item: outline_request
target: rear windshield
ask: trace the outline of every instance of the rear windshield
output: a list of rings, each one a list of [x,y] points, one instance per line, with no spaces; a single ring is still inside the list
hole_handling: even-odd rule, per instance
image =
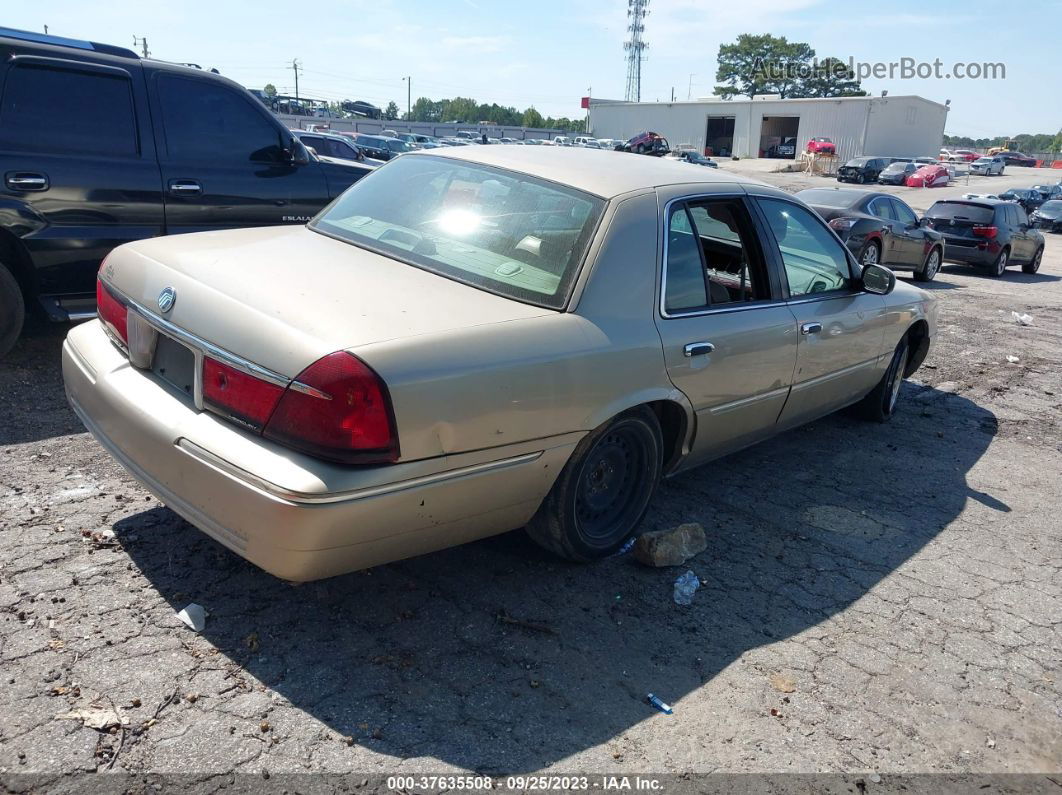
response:
[[[512,172],[462,161],[416,154],[397,158],[356,183],[311,223],[310,228],[455,280],[523,302],[556,309],[563,308],[605,201],[561,185]]]
[[[1062,212],[1062,200],[1051,200],[1043,204],[1040,209],[1041,213],[1050,213],[1052,214]]]
[[[994,214],[994,208],[990,206],[958,202],[936,202],[927,212],[928,217],[936,219],[951,219],[971,221],[977,223],[988,223],[992,221]]]

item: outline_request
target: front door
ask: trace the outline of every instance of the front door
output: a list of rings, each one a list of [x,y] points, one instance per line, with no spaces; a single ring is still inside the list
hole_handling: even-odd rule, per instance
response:
[[[159,71],[154,76],[160,124],[157,139],[165,202],[166,227],[169,234],[229,228],[307,222],[329,201],[328,187],[319,163],[313,159],[302,165],[291,162],[284,150],[288,145],[281,130],[253,98],[217,81]]]
[[[792,427],[833,411],[864,396],[880,378],[883,339],[886,320],[886,304],[883,297],[864,292],[855,277],[853,265],[844,246],[816,215],[804,207],[786,199],[761,197],[758,205],[773,236],[788,288],[788,305],[795,316],[799,334],[797,365],[790,394],[779,418],[779,427]]]
[[[665,206],[667,232],[660,311],[657,321],[670,380],[688,397],[696,413],[696,430],[689,465],[712,458],[752,443],[772,433],[789,391],[796,358],[798,338],[795,318],[778,293],[777,280],[772,284],[747,200],[740,196],[672,201]]]

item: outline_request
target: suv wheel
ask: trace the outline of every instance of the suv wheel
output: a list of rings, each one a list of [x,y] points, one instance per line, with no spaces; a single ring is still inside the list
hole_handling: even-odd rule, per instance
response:
[[[990,275],[997,278],[1002,276],[1008,263],[1009,255],[1009,250],[1004,248],[994,262],[990,267]]]
[[[21,333],[25,315],[25,306],[20,286],[10,271],[4,265],[0,263],[0,359],[11,350]]]
[[[1027,263],[1022,266],[1022,270],[1024,273],[1033,274],[1037,273],[1041,264],[1044,251],[1044,247],[1042,245],[1037,251],[1033,258]]]
[[[586,562],[605,557],[619,549],[633,534],[645,515],[661,475],[663,455],[662,433],[656,415],[645,407],[626,412],[588,434],[578,445],[536,513],[527,526],[527,532],[538,544],[560,556],[578,562]]]
[[[933,248],[927,258],[921,270],[915,272],[914,277],[916,281],[927,282],[932,281],[939,271],[941,262],[941,253],[939,248]]]

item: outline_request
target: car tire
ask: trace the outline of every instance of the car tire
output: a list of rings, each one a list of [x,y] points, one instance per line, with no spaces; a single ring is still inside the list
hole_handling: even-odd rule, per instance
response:
[[[910,348],[906,333],[896,347],[888,368],[874,389],[855,406],[856,413],[865,420],[882,423],[889,421],[895,412],[903,379],[903,372],[907,365]]]
[[[0,358],[4,357],[14,346],[22,331],[25,317],[25,306],[21,288],[11,271],[4,265],[0,263]]]
[[[526,528],[528,534],[539,545],[559,556],[577,562],[587,562],[611,555],[623,546],[638,528],[649,506],[661,476],[663,453],[662,433],[655,413],[643,407],[623,413],[588,434],[579,444]]]
[[[923,264],[922,268],[914,273],[915,280],[921,282],[928,282],[932,281],[940,270],[942,260],[941,251],[938,247],[933,247]]]
[[[989,273],[992,277],[997,278],[1001,277],[1004,273],[1009,260],[1009,249],[1004,248],[990,267]]]
[[[863,268],[871,264],[880,264],[881,260],[881,246],[876,241],[873,240],[866,242],[860,251],[858,259]]]
[[[1037,250],[1032,259],[1027,263],[1022,266],[1022,272],[1029,274],[1034,274],[1038,272],[1042,259],[1045,247],[1041,246]]]

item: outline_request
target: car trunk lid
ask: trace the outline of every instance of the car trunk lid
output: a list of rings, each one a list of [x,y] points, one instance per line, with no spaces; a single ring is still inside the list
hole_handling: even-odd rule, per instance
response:
[[[498,296],[309,230],[302,226],[234,230],[157,238],[124,246],[111,254],[101,272],[104,279],[122,295],[175,327],[227,352],[290,378],[325,354],[384,341],[428,335],[462,327],[504,322],[545,315],[552,311]],[[163,312],[158,299],[168,287],[177,295],[171,309]]]

